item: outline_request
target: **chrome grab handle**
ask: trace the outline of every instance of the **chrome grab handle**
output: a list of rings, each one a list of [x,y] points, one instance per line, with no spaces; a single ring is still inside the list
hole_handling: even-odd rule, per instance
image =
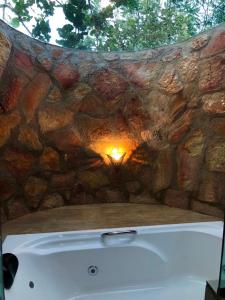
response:
[[[116,236],[118,236],[126,234],[133,234],[133,235],[137,234],[137,231],[135,230],[128,230],[126,231],[117,231],[107,232],[102,234],[101,237],[103,239],[107,237]]]

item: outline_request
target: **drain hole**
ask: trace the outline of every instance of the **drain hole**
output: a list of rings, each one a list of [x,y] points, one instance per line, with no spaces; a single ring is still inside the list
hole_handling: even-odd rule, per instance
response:
[[[96,266],[90,266],[88,269],[88,274],[92,276],[93,276],[97,275],[98,271],[98,267]]]
[[[34,282],[32,281],[29,282],[29,287],[33,289],[34,287]]]

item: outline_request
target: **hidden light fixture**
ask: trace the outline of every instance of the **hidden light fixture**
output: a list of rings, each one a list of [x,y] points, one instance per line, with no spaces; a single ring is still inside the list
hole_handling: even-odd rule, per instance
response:
[[[110,164],[114,166],[118,166],[122,164],[123,164],[125,156],[126,156],[126,152],[122,150],[124,149],[118,148],[112,148],[112,149],[109,154],[108,152],[107,154],[106,154],[109,160]]]
[[[125,164],[130,157],[133,152],[137,147],[138,145],[136,141],[130,137],[126,135],[118,134],[120,135],[107,135],[100,138],[95,141],[91,144],[90,145],[90,149],[94,151],[99,154],[103,159],[105,164],[111,166],[116,166],[114,167],[120,166]]]

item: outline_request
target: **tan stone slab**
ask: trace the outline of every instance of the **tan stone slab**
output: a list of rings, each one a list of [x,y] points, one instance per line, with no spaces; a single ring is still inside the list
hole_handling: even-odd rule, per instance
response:
[[[34,213],[3,224],[2,229],[3,237],[12,234],[37,233],[53,232],[92,229],[139,226],[158,225],[168,224],[189,223],[196,222],[219,221],[220,219],[190,211],[170,207],[163,205],[128,204],[93,204],[91,205],[68,206]]]

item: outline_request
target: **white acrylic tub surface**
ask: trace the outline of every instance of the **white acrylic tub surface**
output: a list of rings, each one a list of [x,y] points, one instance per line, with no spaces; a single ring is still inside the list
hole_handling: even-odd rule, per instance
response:
[[[40,234],[8,236],[3,244],[3,251],[15,254],[19,260],[19,266],[14,283],[10,291],[6,291],[6,300],[138,300],[177,300],[204,300],[205,280],[218,278],[222,236],[222,222],[209,222],[203,223],[128,228],[138,231],[135,237],[129,235],[110,237],[104,243],[101,238],[101,233],[115,231],[113,229]],[[87,271],[90,266],[98,267],[98,273],[92,277]],[[34,288],[28,287],[31,280],[34,284]],[[120,228],[115,230],[126,230],[127,228]]]

